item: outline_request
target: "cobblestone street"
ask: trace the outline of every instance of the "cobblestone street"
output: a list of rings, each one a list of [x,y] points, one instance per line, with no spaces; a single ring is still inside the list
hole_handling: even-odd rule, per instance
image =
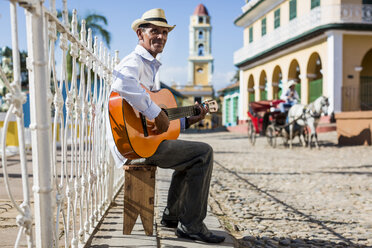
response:
[[[320,150],[300,147],[297,139],[292,150],[286,147],[279,140],[276,148],[269,147],[265,137],[258,138],[254,147],[249,143],[247,137],[242,134],[237,134],[220,132],[203,134],[182,134],[181,139],[201,140],[207,142],[213,146],[215,153],[215,161],[210,203],[213,211],[225,226],[238,240],[242,247],[276,247],[280,246],[303,247],[372,247],[372,193],[371,189],[372,177],[372,148],[367,146],[337,147],[337,132],[319,133],[319,139],[321,146]]]

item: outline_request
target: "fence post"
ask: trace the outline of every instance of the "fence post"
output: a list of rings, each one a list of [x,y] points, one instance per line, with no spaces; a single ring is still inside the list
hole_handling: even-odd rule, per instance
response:
[[[45,35],[44,29],[46,20],[42,8],[43,1],[39,0],[35,0],[26,10],[28,57],[27,65],[29,72],[30,106],[31,114],[31,122],[30,126],[32,137],[32,150],[34,203],[35,225],[35,238],[37,247],[53,247],[53,219],[51,173],[51,157],[50,144],[51,126],[49,114],[50,114],[50,108],[47,98],[47,94],[50,80],[47,75],[48,58],[46,52],[47,41]]]

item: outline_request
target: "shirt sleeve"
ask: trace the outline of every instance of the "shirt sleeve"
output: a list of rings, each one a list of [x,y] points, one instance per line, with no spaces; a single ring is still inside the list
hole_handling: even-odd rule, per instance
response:
[[[114,77],[114,81],[112,85],[112,90],[119,93],[129,104],[144,115],[149,119],[153,119],[159,115],[161,108],[151,100],[150,96],[140,84],[139,81],[139,68],[138,64],[129,62],[119,70],[114,70],[113,73]]]
[[[185,130],[186,128],[186,122],[185,124],[186,118],[181,118],[180,121],[181,126],[181,130]]]
[[[287,100],[287,92],[289,91],[283,91],[280,97],[281,100]]]

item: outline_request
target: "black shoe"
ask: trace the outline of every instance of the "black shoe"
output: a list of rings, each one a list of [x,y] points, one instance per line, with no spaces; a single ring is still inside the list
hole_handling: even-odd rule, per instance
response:
[[[178,225],[178,221],[172,220],[163,219],[165,218],[163,217],[161,221],[161,224],[166,227],[171,228],[176,228]]]
[[[197,240],[208,243],[220,243],[224,241],[225,239],[225,237],[212,234],[211,232],[206,233],[208,234],[198,233],[187,233],[183,231],[178,228],[176,231],[176,235],[181,238],[191,239],[193,240]]]
[[[176,228],[178,225],[178,221],[176,217],[175,216],[171,216],[169,215],[169,211],[168,207],[166,207],[163,212],[163,214],[161,222],[162,225],[169,228]]]

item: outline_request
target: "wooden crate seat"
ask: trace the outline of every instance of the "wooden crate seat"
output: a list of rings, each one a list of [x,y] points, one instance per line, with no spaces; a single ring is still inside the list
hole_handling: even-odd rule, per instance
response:
[[[124,187],[124,211],[123,234],[131,234],[131,233],[139,214],[145,231],[148,236],[153,234],[154,208],[155,180],[156,166],[140,164],[136,164],[134,165],[124,165],[125,176]]]

